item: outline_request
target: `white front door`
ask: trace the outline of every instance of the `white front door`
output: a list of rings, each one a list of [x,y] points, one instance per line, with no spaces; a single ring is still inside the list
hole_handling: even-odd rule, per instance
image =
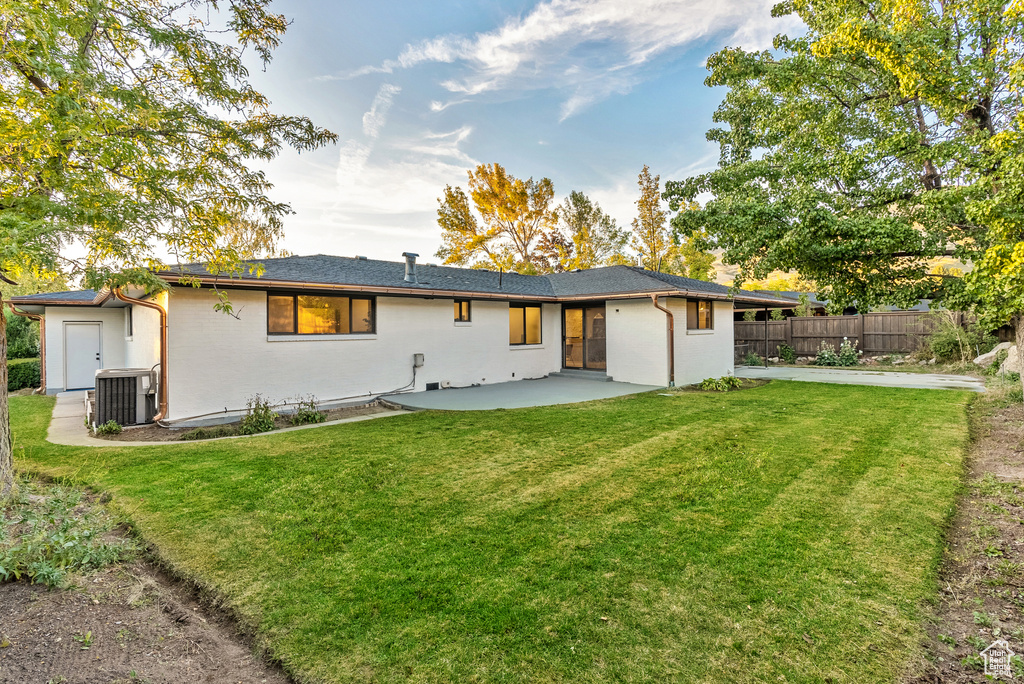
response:
[[[65,390],[94,388],[95,372],[102,367],[101,352],[101,323],[97,322],[80,323],[64,322],[64,350]]]

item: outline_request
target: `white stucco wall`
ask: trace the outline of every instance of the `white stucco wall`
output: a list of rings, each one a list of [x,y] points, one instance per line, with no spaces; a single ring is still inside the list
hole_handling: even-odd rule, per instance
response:
[[[717,378],[734,372],[733,302],[714,302],[713,320],[714,330],[688,330],[686,319],[686,300],[677,298],[672,298],[665,301],[675,317],[675,381],[677,386],[694,384],[710,377]]]
[[[412,380],[413,353],[424,353],[425,365],[418,369],[415,390],[424,390],[427,382],[447,382],[457,386],[541,377],[560,368],[561,321],[559,305],[543,305],[542,345],[512,348],[508,343],[508,303],[496,301],[472,301],[472,322],[468,325],[453,322],[453,300],[377,297],[377,333],[372,335],[306,336],[267,335],[266,292],[228,291],[237,318],[213,311],[215,299],[208,291],[176,287],[170,295],[168,308],[169,382],[169,418],[173,420],[221,411],[242,409],[247,399],[258,392],[274,402],[312,394],[322,401],[385,392],[405,386]]]
[[[607,374],[616,381],[661,386],[668,386],[668,355],[666,314],[655,308],[651,300],[647,299],[609,300],[606,304],[607,326]]]
[[[125,367],[125,319],[124,309],[118,308],[79,307],[45,307],[46,329],[46,389],[49,394],[64,391],[65,385],[64,322],[101,322],[101,368],[118,368]]]

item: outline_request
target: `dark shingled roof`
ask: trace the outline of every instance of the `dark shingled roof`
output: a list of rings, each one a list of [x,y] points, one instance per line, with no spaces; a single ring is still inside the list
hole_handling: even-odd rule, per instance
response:
[[[10,299],[11,303],[40,304],[65,303],[91,304],[97,295],[96,290],[86,290],[43,293],[11,297]]]
[[[417,283],[405,283],[405,263],[325,255],[287,257],[262,260],[265,271],[259,279],[247,274],[235,279],[220,275],[218,285],[230,288],[235,281],[240,286],[262,288],[286,288],[290,282],[298,286],[332,285],[341,288],[381,288],[375,291],[407,294],[421,289],[435,297],[438,293],[491,295],[514,299],[565,299],[586,297],[643,295],[651,293],[682,293],[721,299],[779,303],[781,298],[767,293],[741,292],[733,294],[727,286],[622,265],[546,275],[525,275],[487,270],[436,266],[420,263],[416,265]],[[26,304],[44,304],[52,302],[70,302],[91,303],[97,294],[93,289],[68,293],[48,293],[11,299]],[[183,274],[212,278],[203,264],[187,264],[160,273],[171,281]]]
[[[404,283],[405,263],[325,255],[312,255],[260,260],[265,269],[260,279],[304,283],[382,287],[406,287],[471,292],[553,297],[552,288],[544,277],[475,269],[432,266],[420,263],[416,266],[418,285]],[[179,268],[186,273],[200,276],[209,275],[203,264],[187,264],[168,271],[165,275],[177,273]]]
[[[462,292],[530,297],[563,298],[605,295],[621,295],[681,291],[724,298],[732,298],[731,289],[722,285],[623,265],[536,276],[477,269],[457,268],[416,263],[417,284],[404,282],[405,263],[325,255],[311,255],[262,260],[265,269],[261,279],[267,281],[391,288],[402,288],[446,291],[455,294]],[[203,264],[187,264],[163,274],[170,277],[181,272],[198,276],[209,276]],[[774,300],[780,299],[768,293],[736,293],[741,298],[758,300],[764,297]],[[251,278],[242,278],[250,283],[260,282]],[[221,286],[230,287],[230,280]]]

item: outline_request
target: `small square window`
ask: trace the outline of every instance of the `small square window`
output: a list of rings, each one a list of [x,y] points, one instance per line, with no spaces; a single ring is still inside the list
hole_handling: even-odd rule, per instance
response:
[[[713,303],[708,301],[703,301],[687,300],[687,318],[686,316],[687,329],[692,330],[709,330],[713,329]]]
[[[454,322],[471,322],[471,308],[469,300],[455,300],[454,305]]]

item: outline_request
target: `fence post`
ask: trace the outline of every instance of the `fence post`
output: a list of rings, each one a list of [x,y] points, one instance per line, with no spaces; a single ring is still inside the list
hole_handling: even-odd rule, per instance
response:
[[[857,341],[858,347],[862,352],[865,348],[865,342],[864,338],[865,334],[865,318],[864,314],[858,313],[858,337]]]
[[[784,329],[785,341],[786,345],[792,348],[793,347],[792,338],[792,317],[785,319],[786,324]]]

